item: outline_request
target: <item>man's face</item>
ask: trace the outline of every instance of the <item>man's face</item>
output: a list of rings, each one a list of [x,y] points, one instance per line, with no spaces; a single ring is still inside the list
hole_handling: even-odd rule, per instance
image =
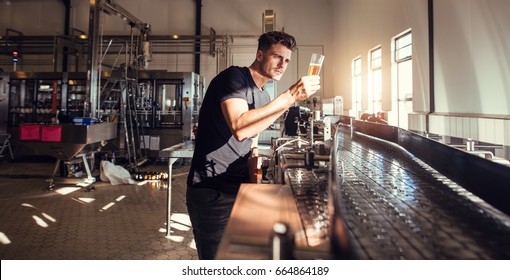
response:
[[[262,74],[266,77],[277,81],[281,78],[285,71],[291,58],[292,51],[283,45],[281,44],[274,44],[271,49],[266,52],[258,51],[257,55],[257,59],[260,61]]]

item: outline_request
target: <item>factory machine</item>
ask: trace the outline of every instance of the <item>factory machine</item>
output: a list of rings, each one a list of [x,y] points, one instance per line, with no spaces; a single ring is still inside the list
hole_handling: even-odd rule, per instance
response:
[[[129,158],[130,166],[135,166],[144,159],[157,157],[159,149],[194,139],[193,128],[198,119],[198,113],[203,95],[204,79],[193,72],[174,72],[147,70],[129,72],[133,79],[129,79],[121,70],[102,74],[100,82],[101,90],[95,117],[86,117],[87,100],[86,95],[86,73],[39,72],[15,72],[2,76],[2,88],[4,97],[2,101],[2,130],[11,136],[11,145],[18,156],[46,155],[57,158],[55,170],[51,177],[49,189],[54,188],[53,180],[60,166],[60,177],[75,177],[77,173],[86,175],[85,181],[91,186],[93,177],[90,172],[94,167],[94,156],[103,154],[118,159]],[[136,162],[132,165],[131,160],[134,156]]]
[[[132,172],[152,158],[158,158],[161,148],[192,141],[194,137],[193,132],[203,95],[204,79],[193,72],[170,73],[164,70],[146,70],[152,58],[150,37],[151,25],[141,21],[114,1],[92,1],[90,7],[87,49],[87,72],[66,72],[70,65],[67,54],[62,58],[62,67],[58,68],[59,54],[70,46],[62,42],[72,37],[56,40],[54,48],[54,70],[63,68],[64,72],[14,72],[0,75],[0,137],[9,139],[17,156],[45,155],[55,157],[57,161],[48,189],[53,189],[53,181],[60,165],[61,177],[77,176],[86,172],[85,182],[89,187],[95,180],[90,171],[98,151],[100,157],[123,165]],[[123,41],[113,38],[106,39],[103,35],[103,21],[101,13],[118,16],[131,28],[131,35]],[[120,57],[124,55],[124,63],[118,63]],[[78,59],[75,65],[79,70]]]
[[[510,210],[508,202],[510,198],[510,168],[410,131],[384,124],[358,120],[345,116],[316,117],[302,111],[292,116],[290,133],[297,127],[296,135],[273,138],[271,148],[262,152],[263,160],[258,184],[242,184],[217,255],[217,259],[508,259],[510,255]]]
[[[57,171],[60,167],[62,182],[77,183],[92,191],[95,180],[91,173],[91,166],[94,162],[94,154],[102,149],[106,142],[116,138],[117,132],[117,123],[108,122],[100,123],[93,118],[84,118],[86,76],[82,73],[42,72],[13,72],[4,77],[8,90],[7,101],[4,105],[6,114],[2,117],[7,120],[2,124],[8,124],[3,129],[12,137],[11,145],[13,146],[17,156],[45,155],[56,158],[55,170],[49,179],[48,189],[53,189]]]
[[[137,121],[140,128],[146,153],[149,158],[157,158],[160,150],[164,148],[188,141],[192,141],[194,138],[193,130],[198,120],[198,115],[204,93],[204,85],[205,81],[204,77],[192,72],[180,72],[150,71],[147,70],[138,72],[138,87],[133,100],[135,108],[133,114],[137,114]]]
[[[204,93],[204,78],[192,72],[173,72],[150,70],[141,70],[136,73],[136,81],[133,89],[126,93],[125,78],[117,72],[107,73],[102,76],[101,83],[102,90],[95,122],[113,122],[122,124],[125,114],[136,115],[136,124],[140,129],[141,140],[146,140],[145,147],[150,156],[156,156],[161,147],[171,146],[194,138],[193,127],[197,121],[198,113]],[[83,117],[86,104],[86,73],[82,72],[13,72],[2,80],[5,93],[2,114],[2,130],[13,135],[13,146],[19,143],[19,125],[25,123],[49,124],[62,123],[73,123],[74,117]],[[118,139],[115,143],[116,149],[122,151],[125,147],[125,133],[123,125],[118,125]],[[18,153],[35,153],[35,151],[18,149]],[[130,108],[126,106],[128,97],[133,104]]]

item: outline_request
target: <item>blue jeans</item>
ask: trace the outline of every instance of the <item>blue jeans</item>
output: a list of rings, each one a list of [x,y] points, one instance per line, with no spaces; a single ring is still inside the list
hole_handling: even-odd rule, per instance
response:
[[[196,188],[188,186],[186,196],[186,203],[193,230],[194,237],[197,248],[198,257],[202,260],[211,260],[215,258],[216,253],[235,201],[236,194],[222,192],[215,189],[207,188]]]

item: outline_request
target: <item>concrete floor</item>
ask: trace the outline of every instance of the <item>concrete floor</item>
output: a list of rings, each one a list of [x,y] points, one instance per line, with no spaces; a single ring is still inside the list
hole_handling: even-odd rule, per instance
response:
[[[47,191],[47,180],[51,175],[56,161],[51,158],[31,158],[0,162],[0,259],[5,260],[186,260],[197,260],[195,245],[185,204],[185,180],[190,166],[184,165],[174,167],[172,179],[172,201],[171,234],[167,238],[166,229],[167,188],[148,183],[139,185],[134,184],[114,185],[99,180],[94,184],[95,190],[90,192],[73,184],[56,184],[55,190]],[[168,171],[168,166],[162,163],[142,167],[140,171]]]

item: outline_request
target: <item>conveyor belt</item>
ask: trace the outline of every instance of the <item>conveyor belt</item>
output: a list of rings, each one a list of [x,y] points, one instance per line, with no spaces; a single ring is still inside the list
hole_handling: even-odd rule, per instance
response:
[[[329,219],[327,211],[328,195],[327,196],[328,169],[291,168],[285,172],[291,187],[307,240],[309,246],[313,247],[328,241],[329,225]]]
[[[337,136],[337,160],[343,161],[343,170],[337,170],[338,175],[343,173],[345,181],[340,185],[342,197],[340,202],[345,206],[343,217],[352,237],[352,245],[358,257],[362,259],[510,259],[510,218],[491,207],[398,146],[391,143],[356,134],[352,137],[347,133],[339,132]]]

